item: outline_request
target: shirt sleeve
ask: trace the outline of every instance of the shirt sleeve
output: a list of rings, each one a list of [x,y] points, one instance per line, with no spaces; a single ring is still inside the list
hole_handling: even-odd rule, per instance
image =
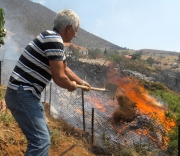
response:
[[[50,38],[46,40],[48,40],[45,44],[44,42],[45,53],[49,61],[50,60],[56,60],[65,61],[66,59],[66,58],[64,50],[64,46],[61,38]]]

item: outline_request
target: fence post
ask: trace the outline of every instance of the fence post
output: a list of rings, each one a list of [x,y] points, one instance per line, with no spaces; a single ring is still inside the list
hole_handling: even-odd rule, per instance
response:
[[[1,62],[3,61],[0,61],[0,85],[2,83],[1,80],[1,74],[2,76],[1,69]]]
[[[52,90],[52,82],[50,82],[50,94],[49,101],[49,105],[51,105],[51,98],[52,92],[51,94]]]
[[[178,125],[178,156],[180,156],[180,125]]]
[[[83,129],[85,132],[85,117],[84,104],[84,93],[83,89],[81,89],[82,93],[82,105],[83,119]]]
[[[92,146],[94,143],[94,108],[92,108]]]
[[[46,86],[44,89],[44,101],[46,104]]]
[[[50,82],[50,91],[49,104],[49,115],[50,113],[51,106],[51,102],[52,90],[52,82]]]

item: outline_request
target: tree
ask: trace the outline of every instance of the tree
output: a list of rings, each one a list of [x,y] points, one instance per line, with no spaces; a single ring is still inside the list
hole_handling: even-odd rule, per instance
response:
[[[6,29],[4,29],[4,22],[5,24],[4,15],[4,11],[1,7],[0,9],[0,47],[2,43],[3,46],[4,44],[4,38],[6,34]]]
[[[97,49],[88,49],[88,53],[90,57],[95,59],[97,56],[103,53],[99,48],[95,48]]]
[[[155,61],[152,57],[148,57],[150,58],[146,58],[148,59],[146,60],[149,65],[152,66],[155,62]]]
[[[141,58],[141,54],[139,53],[135,53],[133,54],[132,55],[132,60],[140,60]]]
[[[121,54],[125,55],[129,55],[131,53],[127,50],[125,50],[121,52],[123,53]]]
[[[107,55],[107,50],[105,48],[104,55]]]
[[[105,57],[109,59],[115,58],[116,57],[120,54],[118,50],[110,49],[106,50],[108,49],[105,49],[106,52],[104,52],[104,54],[107,53],[106,54]]]

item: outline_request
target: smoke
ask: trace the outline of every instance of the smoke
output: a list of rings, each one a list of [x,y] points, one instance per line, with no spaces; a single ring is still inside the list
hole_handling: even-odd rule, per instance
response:
[[[14,7],[10,5],[7,4],[9,3],[13,3],[12,1],[8,1],[8,0],[5,2],[2,0],[0,0],[0,7],[2,7],[4,9],[5,13],[5,28],[7,31],[6,38],[5,36],[4,43],[5,43],[1,48],[5,50],[6,51],[4,57],[4,59],[13,60],[18,60],[25,47],[30,41],[33,37],[33,36],[28,33],[26,27],[25,29],[26,24],[28,21],[19,10]]]

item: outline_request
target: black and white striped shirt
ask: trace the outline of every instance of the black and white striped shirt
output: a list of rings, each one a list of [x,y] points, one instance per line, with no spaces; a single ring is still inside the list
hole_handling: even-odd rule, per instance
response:
[[[10,79],[8,83],[8,87],[12,89],[17,90],[20,84],[21,85],[23,86],[24,90],[31,90],[33,94],[37,96],[39,98],[41,98],[41,93],[45,87],[50,81],[52,77],[50,68],[49,64],[49,60],[58,60],[65,61],[66,58],[64,52],[64,48],[63,41],[61,37],[57,32],[55,29],[53,30],[47,30],[41,33],[32,41],[27,45],[19,59],[10,77]]]

